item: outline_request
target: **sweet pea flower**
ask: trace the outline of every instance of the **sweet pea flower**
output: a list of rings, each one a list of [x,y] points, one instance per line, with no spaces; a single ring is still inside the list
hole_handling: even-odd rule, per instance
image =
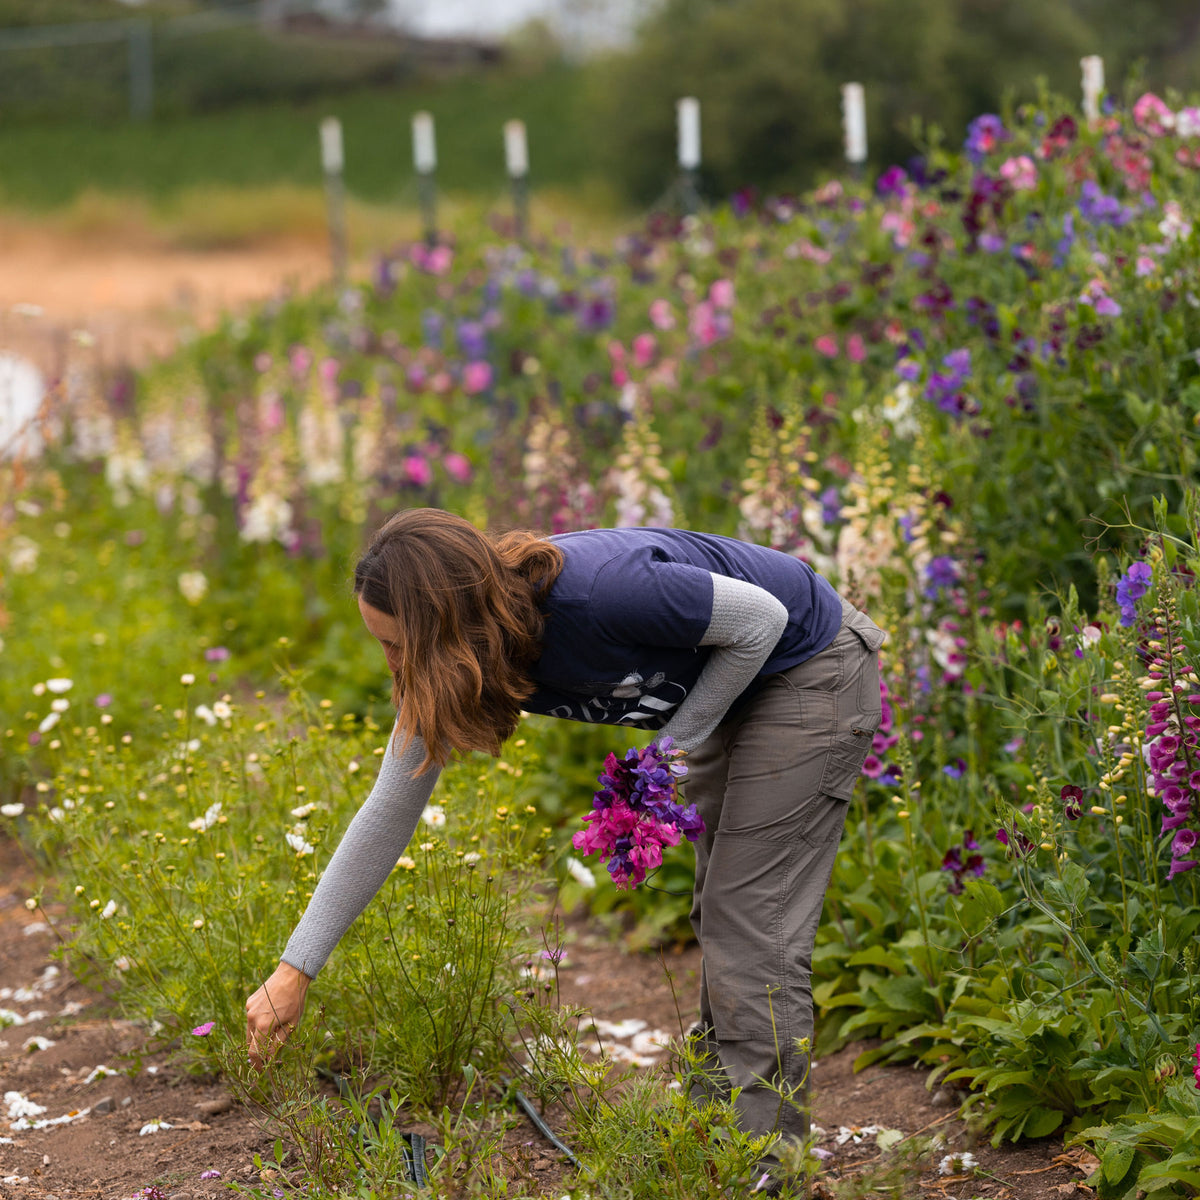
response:
[[[469,395],[477,394],[487,389],[492,384],[493,374],[491,365],[485,361],[473,361],[464,366],[462,375],[463,389]]]
[[[446,471],[455,482],[462,483],[468,483],[472,476],[472,469],[469,460],[462,454],[455,452],[449,452],[442,457],[442,464]]]
[[[732,281],[725,279],[719,279],[712,284],[709,291],[709,300],[715,307],[727,310],[733,307],[735,300],[735,290]]]
[[[634,337],[632,345],[634,362],[640,368],[645,368],[651,365],[657,353],[657,340],[652,334],[643,333]]]
[[[1175,115],[1162,99],[1152,92],[1146,92],[1134,102],[1132,113],[1135,124],[1152,137],[1160,137],[1175,127]]]
[[[822,355],[827,358],[833,359],[837,357],[839,353],[839,346],[836,337],[830,334],[825,334],[816,338],[814,342],[814,348]]]
[[[402,462],[401,466],[404,482],[409,485],[421,488],[429,486],[433,479],[433,471],[427,459],[420,455],[413,454],[405,457]]]
[[[1015,191],[1031,190],[1037,187],[1038,181],[1038,174],[1036,165],[1030,157],[1025,154],[1007,159],[1000,167],[1000,174]]]
[[[665,331],[673,329],[676,324],[676,318],[671,304],[666,299],[657,299],[649,306],[649,316],[652,324],[660,330]]]

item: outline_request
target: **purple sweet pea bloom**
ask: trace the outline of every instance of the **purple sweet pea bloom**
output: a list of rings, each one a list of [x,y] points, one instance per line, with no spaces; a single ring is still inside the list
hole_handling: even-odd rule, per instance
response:
[[[1010,139],[1010,135],[1004,126],[1001,118],[994,114],[982,114],[969,124],[964,148],[971,161],[978,164],[1001,143]]]
[[[949,556],[934,556],[926,566],[925,571],[927,582],[924,592],[925,596],[931,599],[936,598],[940,591],[945,588],[952,588],[959,580],[959,568],[954,559]]]
[[[876,185],[877,193],[881,196],[892,196],[903,197],[907,191],[908,179],[907,171],[896,165],[890,167],[881,174]]]

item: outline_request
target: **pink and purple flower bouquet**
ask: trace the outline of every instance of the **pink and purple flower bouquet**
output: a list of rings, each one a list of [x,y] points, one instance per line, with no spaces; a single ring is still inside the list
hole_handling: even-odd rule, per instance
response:
[[[678,803],[677,783],[688,771],[682,760],[683,753],[668,735],[640,750],[631,747],[620,760],[613,752],[607,756],[590,812],[582,817],[587,827],[573,835],[572,845],[583,854],[599,854],[618,888],[629,889],[644,881],[648,872],[662,865],[664,847],[678,845],[684,837],[694,842],[706,828],[694,805]]]

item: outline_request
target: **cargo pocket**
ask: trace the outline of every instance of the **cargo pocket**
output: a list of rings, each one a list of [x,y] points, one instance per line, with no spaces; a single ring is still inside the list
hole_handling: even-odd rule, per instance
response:
[[[849,800],[871,747],[874,735],[880,722],[877,717],[872,724],[865,717],[861,723],[855,723],[849,731],[837,735],[834,739],[827,757],[822,777],[820,790],[823,794],[843,800]]]

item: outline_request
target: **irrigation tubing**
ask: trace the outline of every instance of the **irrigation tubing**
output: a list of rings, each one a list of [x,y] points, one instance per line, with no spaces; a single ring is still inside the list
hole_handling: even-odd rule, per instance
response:
[[[501,1077],[506,1097],[510,1095],[542,1136],[578,1170],[590,1174],[589,1170],[569,1147],[559,1139],[543,1119],[525,1093],[514,1087],[511,1079]],[[425,1138],[419,1134],[406,1132],[401,1135],[408,1143],[410,1153],[408,1157],[409,1179],[419,1187],[428,1187],[428,1177],[425,1164]],[[324,1067],[317,1067],[317,1074],[333,1082],[341,1097],[357,1101],[361,1105],[361,1099],[351,1088],[347,1078]],[[380,1130],[380,1118],[368,1117],[376,1131]]]

